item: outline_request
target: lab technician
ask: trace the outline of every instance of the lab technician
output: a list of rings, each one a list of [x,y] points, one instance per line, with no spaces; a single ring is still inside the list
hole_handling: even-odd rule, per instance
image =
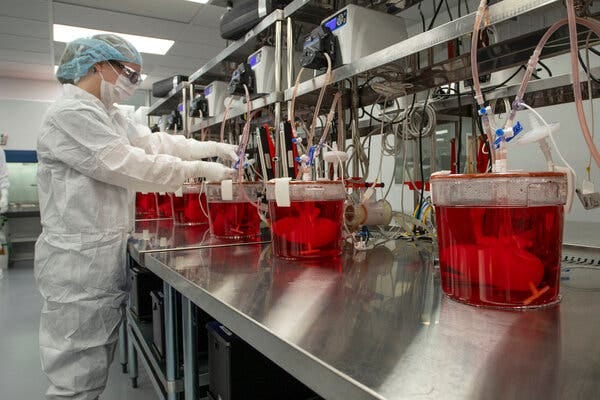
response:
[[[64,94],[50,108],[44,120],[38,143],[38,190],[43,230],[36,244],[34,269],[38,287],[44,301],[40,322],[39,342],[42,369],[51,382],[45,396],[49,399],[96,400],[106,386],[109,367],[112,362],[122,316],[120,309],[127,300],[126,242],[132,226],[132,205],[135,192],[177,191],[187,178],[204,177],[210,180],[220,180],[230,177],[234,171],[218,163],[197,160],[214,156],[236,160],[235,146],[212,142],[202,142],[164,133],[151,133],[149,129],[130,121],[113,105],[132,95],[140,83],[142,59],[137,50],[127,41],[115,35],[102,34],[68,43],[55,76],[63,85]]]

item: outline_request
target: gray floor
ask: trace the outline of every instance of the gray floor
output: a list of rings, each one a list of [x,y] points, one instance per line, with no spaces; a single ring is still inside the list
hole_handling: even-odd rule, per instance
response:
[[[0,386],[2,390],[1,399],[25,399],[29,400],[42,399],[48,384],[46,377],[41,373],[38,351],[38,335],[39,317],[41,306],[41,298],[35,286],[32,266],[4,270],[4,276],[0,280]],[[107,400],[141,399],[148,400],[158,399],[142,365],[139,369],[139,389],[133,389],[127,376],[121,372],[121,367],[116,354],[116,360],[112,365],[107,388],[101,398]]]

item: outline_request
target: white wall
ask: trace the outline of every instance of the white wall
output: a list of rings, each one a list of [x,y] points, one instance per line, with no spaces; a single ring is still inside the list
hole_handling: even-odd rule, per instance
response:
[[[9,134],[9,139],[6,150],[35,150],[40,128],[46,109],[61,93],[61,85],[57,82],[49,81],[6,78],[0,78],[0,132]]]
[[[6,78],[0,77],[0,99],[13,99],[28,100],[52,102],[61,94],[61,85],[56,81],[30,80],[22,79]]]
[[[575,171],[577,175],[577,186],[581,187],[582,179],[586,178],[585,169],[589,156],[589,152],[584,140],[575,110],[575,105],[572,103],[546,107],[536,109],[548,123],[559,122],[561,126],[560,132],[556,135],[555,139],[562,154]],[[544,170],[544,159],[537,144],[529,145],[512,145],[509,149],[509,164],[511,169]],[[572,212],[567,216],[567,220],[587,222],[600,222],[600,209],[584,210],[579,200],[575,195]],[[591,180],[595,185],[596,192],[600,189],[600,171],[592,159]],[[529,123],[529,112],[522,112],[520,117],[523,122]],[[600,110],[600,100],[594,100],[596,115]],[[557,165],[563,165],[554,151],[554,160]],[[590,115],[588,111],[588,124],[590,124]],[[596,147],[600,142],[596,140]]]

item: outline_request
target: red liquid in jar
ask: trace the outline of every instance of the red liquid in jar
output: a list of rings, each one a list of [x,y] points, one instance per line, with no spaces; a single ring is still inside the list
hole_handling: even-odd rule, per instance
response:
[[[443,290],[451,298],[477,306],[514,307],[530,307],[553,303],[558,300],[563,222],[563,206],[517,207],[436,207],[436,217],[438,221],[438,232],[441,276]]]
[[[155,193],[142,193],[136,192],[136,206],[135,219],[152,219],[158,217],[157,209],[157,205]]]
[[[171,201],[171,196],[168,194],[157,194],[158,210],[158,218],[171,218],[172,216],[173,209]]]
[[[197,193],[183,193],[182,197],[173,196],[173,202],[174,222],[178,224],[196,224],[207,223],[208,220],[200,205],[200,201],[202,201],[202,206],[206,211],[207,209],[206,197],[204,193],[200,195]]]
[[[273,243],[273,250],[275,255],[286,258],[301,258],[334,257],[340,255],[342,242],[341,231],[343,212],[343,200],[329,200],[325,201],[291,201],[291,207],[278,207],[274,201],[269,201],[269,210],[271,218],[271,228]]]
[[[210,226],[211,234],[220,238],[245,238],[257,236],[260,232],[260,219],[256,207],[248,202],[213,202],[211,201],[208,206],[209,210]]]

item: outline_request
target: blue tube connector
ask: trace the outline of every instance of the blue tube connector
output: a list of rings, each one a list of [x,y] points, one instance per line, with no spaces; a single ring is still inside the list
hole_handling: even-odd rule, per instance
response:
[[[524,128],[518,120],[517,122],[512,128],[505,130],[500,128],[495,131],[496,138],[494,141],[494,148],[497,149],[499,148],[500,144],[503,140],[509,142],[515,137],[522,132],[523,132]]]
[[[316,149],[316,146],[314,145],[312,145],[309,150],[308,157],[308,165],[313,165],[313,161]]]
[[[524,129],[520,122],[518,120],[517,123],[512,127],[513,136],[509,138],[507,138],[507,142],[509,142],[516,136],[521,133]]]

